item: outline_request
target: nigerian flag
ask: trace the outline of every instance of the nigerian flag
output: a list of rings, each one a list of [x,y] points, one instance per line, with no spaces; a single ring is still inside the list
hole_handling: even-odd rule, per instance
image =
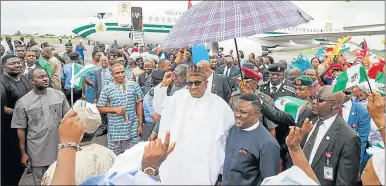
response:
[[[380,72],[378,72],[375,80],[375,84],[380,91],[381,95],[384,96],[385,92],[385,78],[384,73]]]
[[[73,62],[72,78],[70,82],[73,87],[79,90],[81,90],[83,82],[83,77],[89,72],[98,68],[99,67],[91,64],[89,64],[83,67],[81,65],[74,63]]]
[[[276,108],[287,113],[291,115],[295,121],[296,122],[297,122],[300,109],[308,102],[305,101],[294,97],[288,96],[282,96],[284,97],[280,97],[276,100],[275,100],[274,104]]]
[[[334,86],[333,93],[345,90],[346,89],[357,85],[368,80],[365,67],[361,64],[358,64],[351,67],[345,71],[336,78],[336,82],[332,85]]]
[[[52,77],[52,73],[51,64],[47,61],[41,57],[37,59],[37,61],[41,67],[41,68],[45,69],[50,79]]]

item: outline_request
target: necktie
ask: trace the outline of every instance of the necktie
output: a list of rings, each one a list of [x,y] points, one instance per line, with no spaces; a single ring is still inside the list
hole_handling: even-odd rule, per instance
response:
[[[227,70],[226,76],[229,77],[230,69],[229,67]]]
[[[272,89],[272,93],[276,93],[277,89],[278,88],[274,86],[270,89]]]
[[[306,143],[305,144],[303,148],[303,150],[304,154],[308,161],[310,158],[310,156],[315,143],[316,138],[319,130],[319,127],[324,124],[323,121],[319,120],[316,124],[315,128],[313,132]]]

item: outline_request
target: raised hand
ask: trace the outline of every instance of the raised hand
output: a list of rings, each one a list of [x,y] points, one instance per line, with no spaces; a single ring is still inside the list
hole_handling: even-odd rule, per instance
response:
[[[80,119],[78,115],[75,111],[69,111],[64,117],[60,125],[59,126],[59,135],[60,143],[69,142],[73,142],[79,144],[79,143],[83,137],[84,131],[84,126]]]
[[[161,84],[162,87],[168,86],[174,79],[174,72],[166,72],[164,75],[163,80]]]
[[[159,138],[154,141],[149,142],[149,144],[144,148],[144,152],[142,162],[142,168],[153,167],[151,168],[158,169],[162,163],[167,157],[174,149],[176,142],[174,142],[170,144],[170,131],[167,131],[165,136],[164,143]]]
[[[383,117],[384,113],[385,103],[383,99],[379,93],[375,92],[368,94],[368,99],[367,108],[369,113],[371,117],[375,118],[376,117]]]

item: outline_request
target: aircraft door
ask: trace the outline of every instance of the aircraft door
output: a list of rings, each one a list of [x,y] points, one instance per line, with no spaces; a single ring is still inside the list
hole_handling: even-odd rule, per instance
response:
[[[132,21],[133,29],[138,30],[142,30],[143,26],[143,19],[142,8],[140,7],[131,7],[132,19]]]

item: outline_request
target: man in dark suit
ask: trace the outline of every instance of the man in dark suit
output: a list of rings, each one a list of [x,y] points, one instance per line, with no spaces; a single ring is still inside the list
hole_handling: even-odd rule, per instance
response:
[[[216,57],[212,56],[210,58],[210,62],[211,68],[214,72],[214,73],[218,74],[222,74],[222,72],[221,68],[217,65],[217,61],[218,59]]]
[[[232,91],[231,92],[231,87],[227,78],[224,76],[217,74],[212,71],[211,66],[209,62],[205,60],[198,62],[197,66],[202,67],[205,71],[205,75],[207,78],[208,84],[207,82],[207,87],[206,91],[210,91],[210,92],[215,94],[222,98],[224,98],[222,99],[228,103],[229,103]]]
[[[366,162],[362,161],[366,148],[368,141],[368,137],[370,132],[371,126],[370,121],[371,123],[371,118],[366,108],[362,105],[360,103],[354,102],[351,100],[352,96],[352,89],[346,89],[347,90],[344,90],[345,96],[345,101],[342,105],[341,110],[340,108],[339,114],[348,124],[360,137],[361,141],[361,162],[363,169],[364,167]]]
[[[109,75],[106,74],[110,74],[109,63],[108,59],[106,56],[102,56],[101,59],[100,58],[102,68],[98,69],[95,74],[95,79],[93,83],[94,85],[94,103],[97,103],[101,93],[104,86],[106,86],[106,83],[109,83],[107,79],[105,78]],[[102,118],[102,123],[98,129],[97,128],[96,135],[99,136],[105,134],[107,131],[107,119],[106,114],[101,114]]]
[[[232,56],[228,55],[226,56],[225,57],[226,62],[222,67],[222,74],[230,79],[234,79],[236,77],[240,74],[240,69],[237,67],[233,65],[234,60],[233,60]]]
[[[152,61],[148,60],[147,59],[144,63],[144,68],[145,73],[140,74],[138,77],[138,83],[142,89],[144,95],[146,95],[149,90],[151,89],[151,74],[154,68]]]
[[[309,135],[304,137],[301,145],[304,153],[322,186],[323,185],[356,185],[358,179],[360,163],[360,138],[347,124],[338,114],[340,108],[344,100],[344,94],[340,92],[333,94],[333,86],[323,86],[316,94],[312,102],[312,109],[308,108],[303,112],[303,116],[299,117],[298,126],[300,122],[304,122],[306,116],[315,123]],[[292,117],[288,114],[271,107],[263,103],[261,111],[264,115],[274,122],[280,125],[296,125]]]

